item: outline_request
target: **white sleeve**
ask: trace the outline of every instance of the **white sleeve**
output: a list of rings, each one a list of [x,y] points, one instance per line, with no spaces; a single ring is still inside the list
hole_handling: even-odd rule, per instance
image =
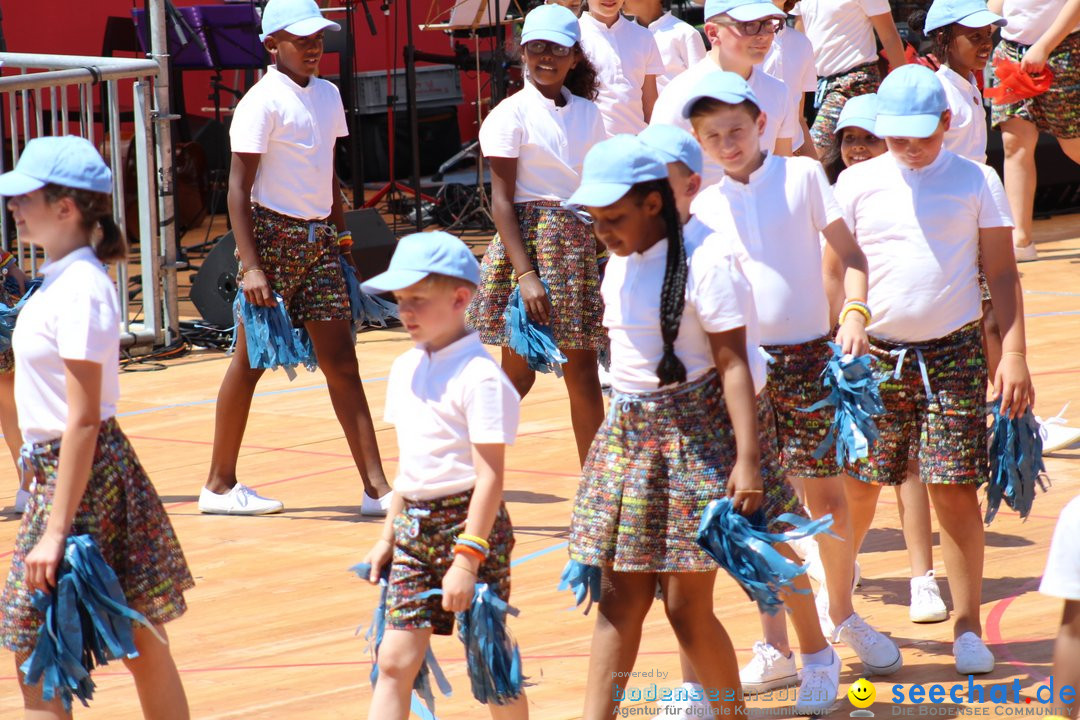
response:
[[[591,107],[592,120],[589,137],[587,138],[588,144],[588,150],[597,143],[602,142],[608,138],[607,131],[603,121],[603,116],[598,106],[593,101],[587,101]]]
[[[852,187],[850,189],[850,174],[845,175],[842,171],[832,191],[834,200],[838,206],[849,229],[857,238],[855,216],[855,200]]]
[[[865,14],[869,17],[878,15],[891,13],[891,9],[889,0],[858,0],[859,5],[861,6]]]
[[[1069,502],[1061,512],[1053,534],[1044,574],[1039,589],[1040,593],[1069,600],[1080,600],[1080,495]]]
[[[470,444],[513,444],[516,436],[519,419],[519,408],[520,400],[513,387],[494,364],[491,362],[491,372],[469,384],[465,400],[465,412]]]
[[[664,75],[665,69],[662,57],[655,39],[651,32],[647,31],[650,40],[647,44],[648,49],[645,67],[645,75],[649,75],[660,76]]]
[[[731,257],[719,252],[716,245],[706,242],[694,254],[691,260],[689,284],[689,300],[696,310],[703,329],[708,333],[720,333],[746,326],[747,320],[737,288],[738,278],[733,270]]]
[[[242,98],[235,108],[230,127],[230,147],[232,152],[239,153],[265,154],[268,149],[269,140],[275,126],[275,116],[272,110],[264,105],[261,93],[257,92],[250,92]]]
[[[686,67],[689,68],[706,57],[707,53],[702,37],[698,30],[691,25],[687,24],[688,30],[686,37]]]
[[[119,319],[118,314],[107,298],[98,297],[91,291],[94,286],[88,285],[83,287],[60,314],[57,325],[57,344],[59,356],[65,360],[88,361],[103,365],[115,351],[119,338]]]
[[[334,109],[334,137],[347,137],[349,134],[349,130],[344,107],[341,99],[340,92],[337,87],[331,84],[333,89]]]
[[[512,112],[509,107],[504,107],[500,113],[500,107],[496,107],[482,123],[478,136],[484,157],[519,158],[522,135],[522,128],[517,121],[517,114]]]
[[[802,48],[799,59],[801,70],[801,77],[799,90],[804,93],[809,92],[816,92],[817,88],[817,78],[815,62],[813,52],[813,47],[809,40],[805,35],[800,33],[799,40],[803,41],[796,44]],[[798,33],[798,31],[792,29],[789,31]]]
[[[784,90],[784,102],[785,110],[778,134],[778,138],[790,138],[793,142],[793,148],[798,147],[798,142],[802,137],[803,133],[798,119],[797,106],[793,106],[791,95],[787,91],[787,86],[783,84]]]
[[[844,219],[844,215],[825,174],[823,166],[818,161],[813,161],[808,180],[811,210],[815,227],[819,232],[837,220]]]
[[[979,228],[1014,227],[1014,222],[1002,182],[993,169],[987,166],[979,165],[985,178],[980,195],[979,222]]]

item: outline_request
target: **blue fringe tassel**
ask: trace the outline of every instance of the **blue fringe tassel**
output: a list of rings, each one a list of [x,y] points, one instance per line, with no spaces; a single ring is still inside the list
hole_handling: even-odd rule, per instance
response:
[[[390,566],[388,562],[383,568],[379,579],[380,591],[380,598],[372,617],[372,623],[368,627],[364,637],[368,642],[366,649],[372,656],[372,668],[369,678],[373,688],[378,681],[378,649],[384,637],[386,624],[386,609]],[[452,694],[452,688],[429,646],[414,683],[413,689],[424,703],[431,714],[435,712],[435,700],[431,681],[432,675],[442,695],[448,697]],[[371,571],[370,563],[359,563],[349,569],[367,582]],[[436,590],[421,594],[424,598]]]
[[[234,314],[244,326],[250,367],[254,369],[283,369],[291,381],[296,377],[295,367],[302,365],[313,372],[317,366],[313,345],[305,330],[294,327],[282,297],[275,293],[276,305],[272,307],[255,306],[250,304],[242,292],[237,294],[234,304]]]
[[[870,449],[880,435],[872,418],[885,412],[879,390],[880,379],[875,378],[872,368],[874,358],[869,355],[854,357],[843,354],[840,345],[829,342],[833,355],[822,372],[823,385],[829,390],[829,395],[808,408],[801,409],[802,412],[814,412],[828,406],[835,407],[833,421],[826,437],[812,454],[819,460],[835,445],[837,462],[843,465],[845,458],[852,463],[868,457]]]
[[[349,295],[353,332],[357,332],[363,327],[367,326],[384,328],[388,326],[388,320],[399,320],[398,306],[377,296],[366,293],[361,289],[361,282],[352,264],[342,257],[341,266],[344,274]]]
[[[481,703],[507,704],[521,695],[524,682],[519,647],[506,628],[506,614],[518,616],[518,610],[510,606],[493,592],[486,583],[478,583],[475,588],[475,595],[469,610],[457,615],[459,636],[466,649],[467,663],[474,697]]]
[[[0,353],[10,351],[12,344],[12,337],[19,313],[29,298],[40,285],[42,280],[36,278],[28,283],[25,291],[17,302],[12,307],[0,302]]]
[[[795,529],[782,533],[770,533],[760,529],[733,508],[727,497],[710,501],[702,517],[697,534],[697,543],[743,587],[752,600],[756,601],[761,611],[774,615],[783,603],[779,596],[780,590],[784,588],[797,592],[793,585],[794,579],[806,572],[807,566],[790,561],[771,546],[776,543],[791,541],[827,532],[833,521],[829,514],[815,521],[809,521],[802,517],[790,514],[781,515],[778,520],[795,525]],[[758,516],[763,522],[764,518],[759,512]]]
[[[987,487],[987,505],[984,522],[989,525],[997,514],[1002,500],[1024,520],[1029,514],[1033,504],[1036,484],[1045,492],[1047,488],[1044,478],[1046,469],[1042,459],[1043,443],[1038,423],[1030,408],[1020,418],[1010,419],[1000,413],[1000,400],[988,404],[987,411],[993,418],[989,433],[990,478]]]
[[[561,365],[567,362],[567,358],[557,346],[550,327],[535,323],[529,318],[518,286],[511,293],[504,315],[509,348],[527,361],[529,368],[535,371],[554,374],[558,377],[563,376]],[[545,290],[550,292],[548,286],[544,283]]]
[[[572,559],[566,565],[561,575],[558,590],[570,590],[575,594],[576,605],[580,607],[586,600],[588,600],[583,614],[587,615],[594,603],[599,603],[602,592],[601,582],[602,572],[600,567],[587,565]]]
[[[116,575],[104,559],[94,539],[90,535],[68,536],[56,586],[52,593],[35,592],[32,603],[45,617],[39,629],[35,647],[30,656],[20,667],[27,685],[35,685],[42,680],[42,697],[46,702],[58,697],[70,712],[73,695],[86,707],[95,687],[89,675],[95,667],[107,664],[110,659],[138,657],[134,642],[132,623],[137,622],[152,630],[159,639],[165,641],[145,617],[128,606]]]

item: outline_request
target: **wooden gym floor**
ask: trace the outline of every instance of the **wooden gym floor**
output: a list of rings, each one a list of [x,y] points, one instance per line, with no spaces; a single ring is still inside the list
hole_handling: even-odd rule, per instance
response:
[[[255,518],[203,516],[195,505],[210,459],[215,396],[228,359],[218,352],[198,352],[167,362],[160,372],[123,372],[120,418],[169,511],[198,584],[188,595],[189,613],[167,627],[195,718],[202,720],[364,718],[370,698],[369,658],[355,629],[369,621],[379,593],[349,572],[378,535],[381,520],[359,517],[361,486],[319,375],[304,372],[291,384],[281,372],[266,375],[255,400],[240,463],[241,480],[286,504],[284,514]],[[566,557],[566,530],[578,477],[564,388],[558,379],[543,375],[524,402],[519,441],[508,452],[505,496],[517,529],[512,602],[522,613],[511,625],[522,647],[532,718],[560,720],[580,717],[594,613],[585,618],[555,586]],[[1053,489],[1039,496],[1026,524],[1005,508],[988,530],[984,594],[985,636],[998,658],[997,670],[980,684],[1019,682],[1028,695],[1051,671],[1052,646],[1062,603],[1036,592],[1057,513],[1080,489],[1080,448],[1046,458]],[[1038,391],[1038,412],[1046,418],[1080,395],[1080,345],[1076,330],[1080,316],[1080,215],[1037,223],[1041,261],[1023,266],[1030,357]],[[887,705],[893,683],[959,683],[952,665],[950,624],[912,625],[907,616],[909,570],[892,493],[885,494],[861,559],[863,576],[855,607],[902,646],[906,666],[896,676],[877,682],[877,716],[895,714]],[[356,347],[373,416],[381,418],[389,364],[410,345],[403,329],[361,333]],[[649,614],[636,670],[654,674],[636,685],[676,686],[679,681],[675,641],[658,603]],[[438,719],[486,718],[488,714],[472,700],[461,647],[456,638],[436,638],[434,650],[453,685],[453,697],[437,699]],[[76,711],[79,717],[118,720],[141,717],[134,687],[118,662],[95,673],[98,689],[91,709]],[[722,572],[716,588],[717,614],[733,637],[742,664],[760,633],[755,608]],[[20,519],[10,512],[17,481],[12,471],[0,492],[0,557],[9,558]],[[20,717],[21,703],[10,653],[0,671],[0,718]],[[378,433],[388,475],[396,471],[396,441],[392,429],[379,420]],[[861,666],[849,647],[838,646],[844,665],[841,694],[858,678]],[[758,717],[781,713],[792,701],[751,702]],[[843,698],[831,715],[845,718],[853,707]],[[624,704],[645,718],[649,703]],[[1071,411],[1072,425],[1080,425],[1080,405]],[[935,552],[936,569],[944,574],[939,550]]]

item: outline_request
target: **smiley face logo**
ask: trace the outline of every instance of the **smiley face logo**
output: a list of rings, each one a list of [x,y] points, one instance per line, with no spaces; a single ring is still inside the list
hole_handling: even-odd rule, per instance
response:
[[[851,686],[848,691],[848,698],[854,707],[861,708],[866,708],[873,704],[876,697],[876,691],[874,685],[864,678],[861,678]]]

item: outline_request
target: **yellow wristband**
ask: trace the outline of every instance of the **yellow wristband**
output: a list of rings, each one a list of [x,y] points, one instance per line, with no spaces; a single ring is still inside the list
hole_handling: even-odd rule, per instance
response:
[[[458,539],[463,539],[471,541],[476,543],[480,545],[486,549],[490,550],[490,546],[487,540],[478,536],[467,534],[462,533],[458,535]]]

